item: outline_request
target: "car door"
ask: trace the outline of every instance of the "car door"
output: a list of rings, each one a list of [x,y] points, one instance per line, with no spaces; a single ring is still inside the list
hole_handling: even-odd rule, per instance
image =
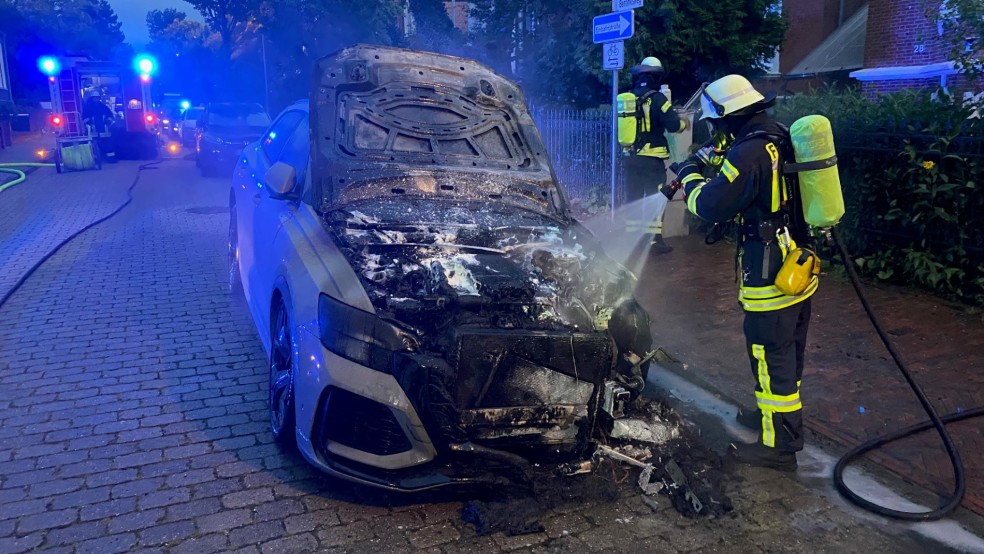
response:
[[[299,110],[289,110],[280,116],[261,139],[259,152],[252,159],[252,172],[256,177],[256,187],[247,187],[242,194],[248,196],[247,203],[252,209],[252,216],[245,224],[251,227],[247,232],[250,237],[247,256],[249,269],[243,272],[244,288],[248,287],[251,298],[250,306],[258,320],[266,320],[268,305],[279,256],[273,247],[275,237],[283,223],[283,218],[289,217],[289,201],[272,197],[269,189],[262,180],[270,166],[280,160],[283,151],[299,129],[307,136],[307,114]]]

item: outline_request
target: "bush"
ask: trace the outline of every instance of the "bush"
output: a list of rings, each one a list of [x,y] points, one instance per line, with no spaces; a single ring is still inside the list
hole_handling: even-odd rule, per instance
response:
[[[857,91],[829,89],[818,94],[788,97],[776,109],[777,118],[788,123],[803,115],[818,113],[830,118],[834,131],[847,212],[840,226],[863,274],[879,280],[917,286],[947,297],[984,306],[984,190],[984,123],[978,119],[968,119],[969,111],[943,95],[907,91],[869,100]]]

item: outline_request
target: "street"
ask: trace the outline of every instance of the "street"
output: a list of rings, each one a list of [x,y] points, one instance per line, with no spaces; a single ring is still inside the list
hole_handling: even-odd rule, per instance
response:
[[[642,501],[630,478],[614,504],[596,503],[563,508],[541,516],[546,532],[509,537],[500,533],[482,537],[459,517],[463,498],[446,495],[405,497],[383,494],[319,475],[295,453],[285,453],[271,441],[267,407],[267,361],[243,298],[226,293],[227,180],[200,178],[192,160],[167,160],[141,172],[130,204],[114,217],[75,238],[40,267],[0,310],[0,553],[35,551],[56,552],[492,552],[523,550],[542,552],[882,552],[949,551],[907,527],[859,515],[818,495],[801,476],[744,468],[729,490],[736,510],[720,519],[684,519],[659,495],[655,511]],[[22,184],[0,194],[0,296],[60,240],[121,205],[138,171],[138,162],[121,162],[100,171],[57,175],[50,167],[37,170]]]

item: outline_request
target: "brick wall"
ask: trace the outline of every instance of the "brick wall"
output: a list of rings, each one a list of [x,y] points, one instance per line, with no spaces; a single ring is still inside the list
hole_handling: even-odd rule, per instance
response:
[[[837,29],[840,0],[783,0],[783,10],[789,24],[780,54],[780,72],[784,74],[788,73]],[[867,0],[844,0],[843,21],[847,20],[861,8]]]
[[[922,0],[870,0],[865,52],[865,68],[925,65],[946,61],[945,48],[939,38],[936,23],[927,19]]]

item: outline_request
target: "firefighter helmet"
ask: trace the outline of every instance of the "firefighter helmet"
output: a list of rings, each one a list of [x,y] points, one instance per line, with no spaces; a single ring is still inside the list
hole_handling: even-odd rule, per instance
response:
[[[721,78],[705,86],[701,93],[702,119],[710,118],[715,119],[731,115],[757,104],[761,104],[764,110],[775,98],[767,100],[760,92],[755,89],[745,77],[733,74]]]
[[[643,59],[640,64],[631,68],[629,72],[633,75],[638,75],[646,73],[655,73],[662,74],[664,70],[662,63],[658,58],[650,56]]]

